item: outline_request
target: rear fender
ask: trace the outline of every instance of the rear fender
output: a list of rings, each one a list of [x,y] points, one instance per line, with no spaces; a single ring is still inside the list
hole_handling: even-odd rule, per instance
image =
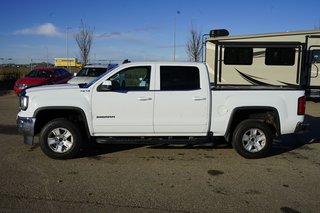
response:
[[[272,107],[248,106],[250,107],[240,107],[236,108],[232,111],[225,135],[224,136],[227,141],[231,141],[231,138],[233,134],[233,132],[237,125],[244,120],[249,119],[254,119],[258,120],[267,124],[271,127],[272,132],[276,135],[280,135],[281,131],[279,115],[278,110]]]

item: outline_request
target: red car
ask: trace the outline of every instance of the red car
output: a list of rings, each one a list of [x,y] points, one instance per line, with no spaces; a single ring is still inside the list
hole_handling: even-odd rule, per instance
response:
[[[50,84],[59,84],[66,83],[72,76],[68,71],[62,68],[35,68],[35,69],[31,71],[26,75],[22,78],[16,81],[14,85],[14,90],[17,94],[21,92],[24,89],[31,87]]]

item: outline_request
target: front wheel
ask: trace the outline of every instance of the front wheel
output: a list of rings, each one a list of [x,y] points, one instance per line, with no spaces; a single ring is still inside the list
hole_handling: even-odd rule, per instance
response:
[[[41,149],[45,154],[51,158],[58,159],[64,159],[73,158],[79,151],[81,147],[82,141],[81,134],[78,128],[71,122],[66,119],[62,118],[58,118],[51,121],[46,124],[42,130],[40,134],[39,140]]]
[[[273,138],[270,129],[266,124],[256,120],[246,120],[239,123],[235,130],[233,134],[232,144],[236,151],[242,156],[249,159],[260,158],[264,157],[270,150],[272,144]]]

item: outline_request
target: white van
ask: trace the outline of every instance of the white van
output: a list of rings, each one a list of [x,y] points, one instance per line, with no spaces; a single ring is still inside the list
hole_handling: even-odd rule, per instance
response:
[[[106,65],[88,65],[84,67],[71,79],[66,83],[73,84],[83,84],[88,83],[95,79],[107,71],[118,65],[116,64],[110,64]]]

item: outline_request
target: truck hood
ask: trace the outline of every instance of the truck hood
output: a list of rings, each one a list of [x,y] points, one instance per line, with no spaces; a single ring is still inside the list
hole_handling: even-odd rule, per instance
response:
[[[43,86],[30,88],[29,88],[22,92],[21,96],[28,96],[28,105],[27,112],[30,116],[34,116],[37,109],[45,108],[48,107],[52,108],[57,107],[59,108],[64,107],[68,107],[84,109],[90,109],[90,90],[81,88],[79,85],[67,84],[60,84],[56,85]]]
[[[56,93],[60,93],[65,91],[66,92],[72,90],[78,90],[80,89],[79,85],[75,84],[57,84],[55,85],[47,85],[35,87],[33,87],[26,89],[26,93],[28,94],[37,93],[48,92],[52,91]]]
[[[75,77],[74,77],[67,82],[69,84],[81,84],[88,83],[92,81],[98,77],[93,77],[81,76],[77,76]]]

